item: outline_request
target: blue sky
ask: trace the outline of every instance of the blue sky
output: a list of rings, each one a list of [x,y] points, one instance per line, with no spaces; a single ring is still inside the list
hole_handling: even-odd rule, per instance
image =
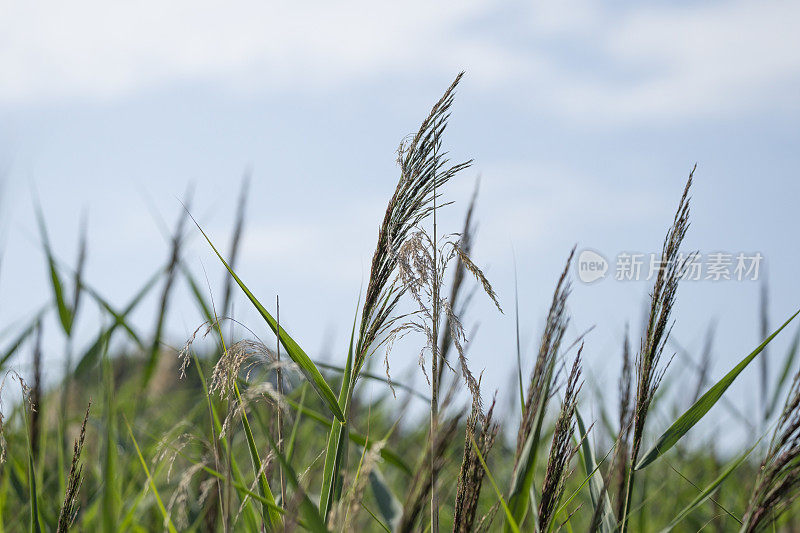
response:
[[[513,266],[516,255],[523,340],[535,344],[557,275],[571,246],[594,248],[611,257],[620,251],[658,252],[690,168],[698,162],[687,250],[763,253],[769,278],[773,326],[800,307],[796,276],[800,253],[793,227],[800,190],[800,99],[800,4],[780,1],[636,2],[405,2],[402,8],[372,3],[150,2],[4,3],[0,9],[0,166],[4,176],[1,223],[0,328],[16,323],[50,298],[34,220],[30,190],[37,190],[58,256],[72,262],[82,211],[89,217],[88,279],[119,306],[164,261],[168,248],[153,212],[173,226],[186,185],[194,183],[193,213],[217,242],[227,245],[241,175],[250,168],[253,176],[240,274],[266,303],[281,295],[281,319],[310,352],[340,358],[359,288],[365,279],[381,215],[397,181],[395,150],[404,136],[412,132],[458,71],[465,70],[445,143],[454,158],[476,161],[446,192],[457,203],[443,214],[443,224],[456,232],[476,177],[480,174],[479,231],[474,257],[493,282],[507,315],[493,312],[488,301],[476,301],[467,323],[481,322],[470,353],[474,370],[485,369],[484,383],[507,400],[514,361]],[[720,376],[758,343],[758,282],[697,282],[685,284],[679,293],[674,337],[691,350],[700,350],[708,323],[717,322],[713,376]],[[592,285],[574,284],[571,337],[595,324],[584,352],[593,382],[615,390],[619,347],[627,321],[636,337],[649,283],[606,280]],[[169,338],[178,346],[201,321],[182,285],[170,313]],[[221,289],[222,270],[194,232],[184,259],[199,276],[206,270],[215,293]],[[758,406],[755,365],[730,393],[748,413]],[[392,369],[414,366],[418,348],[411,339],[392,352]],[[97,330],[96,311],[87,304],[81,334],[86,341]],[[155,299],[137,313],[137,324],[150,329]],[[240,299],[236,316],[258,328],[259,320]],[[793,330],[769,354],[775,371]],[[52,354],[62,351],[53,323],[46,338]]]

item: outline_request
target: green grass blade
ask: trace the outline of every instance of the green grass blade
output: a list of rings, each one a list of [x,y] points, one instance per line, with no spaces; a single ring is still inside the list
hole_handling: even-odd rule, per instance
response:
[[[297,413],[290,434],[290,436],[287,442],[286,451],[286,457],[289,462],[291,462],[294,454],[296,440],[302,416],[302,410],[305,406],[306,394],[307,390],[307,386],[304,382],[301,386],[301,395],[299,404],[300,408]]]
[[[41,533],[39,506],[38,505],[38,494],[36,482],[36,475],[34,466],[32,453],[29,453],[29,479],[30,493],[29,497],[30,507],[30,529],[31,533]]]
[[[155,372],[161,353],[161,341],[166,323],[171,293],[175,283],[176,271],[180,266],[180,261],[183,242],[184,226],[188,216],[188,208],[180,214],[177,225],[171,240],[171,246],[169,259],[164,278],[164,283],[160,297],[158,310],[152,342],[149,349],[149,355],[142,374],[142,387],[146,388]],[[189,205],[192,195],[192,187],[187,188],[185,205]]]
[[[774,391],[772,399],[769,405],[768,416],[775,412],[775,410],[781,398],[781,394],[783,387],[792,375],[792,370],[800,345],[800,328],[798,328],[785,358],[781,374],[774,387]]]
[[[263,498],[275,505],[275,501],[274,496],[269,486],[265,473],[262,468],[262,463],[259,456],[258,450],[248,418],[244,408],[243,401],[239,389],[238,384],[234,383],[234,389],[237,401],[242,410],[241,416],[247,440],[249,453],[252,461],[255,474],[258,478],[259,490]],[[280,515],[273,510],[269,506],[263,505],[263,519],[265,523],[265,527],[269,528],[274,524],[280,524]]]
[[[394,530],[402,515],[402,505],[389,486],[379,469],[373,468],[369,473],[369,480],[373,495],[378,505],[378,510],[380,513],[384,523],[388,525],[388,531]]]
[[[279,327],[273,316],[268,312],[231,268],[196,221],[194,222],[212,249],[245,294],[258,311],[273,332],[277,334],[288,355],[296,364],[317,393],[338,420],[343,422],[345,417],[332,390],[309,357],[286,331],[283,327]]]
[[[413,472],[410,467],[398,453],[384,446],[380,451],[380,455],[383,460],[395,467],[406,476],[412,476]],[[285,398],[285,402],[291,407],[310,419],[321,425],[331,428],[333,424],[330,420],[320,413],[309,408],[302,406],[288,398]],[[349,440],[361,447],[366,446],[367,439],[365,435],[350,430],[348,433]]]
[[[50,245],[43,214],[42,213],[41,206],[37,204],[36,211],[36,215],[45,254],[48,265],[49,275],[55,303],[57,308],[60,323],[66,335],[70,337],[73,319],[73,313],[66,302],[64,294],[63,286]]]
[[[301,515],[306,522],[306,528],[315,533],[327,533],[328,530],[316,507],[311,501],[302,486],[300,484],[296,472],[286,459],[270,434],[266,432],[266,437],[273,452],[281,465],[283,469],[287,480],[296,492],[295,497],[299,496],[299,511]]]
[[[800,310],[795,313],[781,326],[769,336],[754,350],[748,355],[727,374],[715,384],[666,430],[654,445],[642,458],[635,467],[636,470],[642,469],[650,464],[676,444],[713,406],[738,376],[752,361],[800,312]]]
[[[209,324],[213,324],[214,320],[213,314],[211,309],[206,301],[205,296],[188,268],[182,265],[182,272],[190,288],[192,294],[202,314]]]
[[[391,387],[397,390],[403,390],[422,401],[429,403],[431,398],[427,395],[415,389],[411,386],[402,382],[398,382],[393,379],[391,381]],[[364,371],[360,371],[358,377],[360,379],[375,381],[388,386],[389,382],[386,376]],[[316,360],[315,363],[317,367],[344,375],[347,369],[340,366],[335,365]]]
[[[24,425],[23,429],[26,435],[28,462],[28,480],[29,490],[28,497],[30,512],[30,533],[41,533],[39,501],[36,478],[36,470],[34,464],[33,452],[29,429],[30,425],[28,413],[28,399],[23,396],[23,404],[22,408],[24,417]]]
[[[334,501],[338,499],[341,489],[340,468],[346,453],[349,430],[349,424],[334,420],[328,437],[320,496],[320,503],[319,507],[321,515],[326,518],[332,507]],[[355,328],[358,314],[356,310],[351,333],[347,358],[342,378],[341,386],[337,404],[343,412],[348,412],[350,399],[352,391]]]
[[[615,531],[616,527],[616,520],[612,506],[606,490],[604,481],[587,435],[585,424],[576,408],[575,413],[581,446],[584,467],[586,474],[589,479],[589,487],[590,495],[594,510],[599,506],[602,506],[599,531],[603,533],[610,533]]]
[[[219,416],[215,407],[208,389],[208,385],[200,361],[194,353],[193,358],[204,396],[211,420],[212,440],[217,441],[222,445],[222,451],[228,455],[230,451],[228,439],[224,437],[217,437],[221,434],[222,427]],[[234,455],[230,453],[230,474],[231,478],[224,478],[231,482],[232,486],[236,487],[239,493],[252,496],[249,490],[244,492],[237,487],[245,487],[244,479]],[[248,511],[252,515],[255,524],[257,516],[249,503],[246,507]],[[260,496],[256,500],[268,501]]]
[[[107,350],[108,343],[105,343],[103,349],[103,364],[102,368],[104,384],[105,413],[104,451],[102,474],[103,483],[101,496],[102,530],[107,533],[113,533],[118,525],[119,495],[117,470],[118,460],[117,453],[115,387],[113,373]]]
[[[507,525],[513,533],[520,533],[519,527],[512,513],[496,483],[487,465],[473,436],[471,436],[471,443],[481,464],[485,471],[487,476],[506,515],[507,521]]]
[[[706,502],[719,487],[747,458],[750,454],[758,445],[761,439],[742,455],[732,461],[720,475],[698,494],[696,498],[679,512],[668,526],[661,530],[661,533],[666,533],[670,531],[686,518],[689,514]]]
[[[154,496],[159,509],[167,525],[167,529],[172,533],[178,533],[170,518],[159,494],[156,486],[139,446],[135,438],[130,425],[125,418],[125,423],[135,448],[142,467]]]
[[[100,333],[95,341],[84,353],[79,360],[74,372],[77,376],[85,373],[96,364],[103,347],[109,340],[118,327],[123,327],[139,349],[144,350],[145,346],[139,337],[127,321],[127,317],[131,314],[158,280],[162,273],[162,269],[158,270],[135,295],[122,312],[118,312],[95,291],[84,286],[84,290],[98,302],[113,318],[114,322],[102,331]]]
[[[511,490],[509,496],[509,505],[517,524],[523,524],[529,508],[535,511],[534,490],[534,478],[541,433],[548,397],[550,393],[550,377],[548,376],[545,382],[547,383],[538,408],[535,420],[535,424],[527,438],[521,452],[520,460],[512,474]],[[547,374],[552,375],[553,369],[552,362]],[[509,531],[508,523],[504,531]]]
[[[29,324],[14,340],[8,348],[4,351],[0,357],[0,368],[11,358],[34,331],[38,322],[39,322],[44,313],[44,310],[37,312]]]

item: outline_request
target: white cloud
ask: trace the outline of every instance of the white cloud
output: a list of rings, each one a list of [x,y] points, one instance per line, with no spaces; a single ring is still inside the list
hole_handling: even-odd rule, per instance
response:
[[[577,114],[604,114],[609,118],[628,120],[679,117],[687,115],[718,115],[736,110],[747,111],[796,106],[796,94],[800,80],[800,35],[796,30],[800,17],[800,3],[770,0],[766,2],[716,2],[699,6],[673,5],[636,9],[619,18],[605,17],[596,34],[588,41],[597,45],[613,68],[621,69],[628,75],[586,78],[579,75],[565,75],[562,105]]]
[[[103,99],[186,82],[203,82],[240,90],[326,90],[401,73],[416,76],[467,68],[476,85],[495,91],[518,91],[529,97],[513,99],[563,117],[609,121],[670,120],[698,114],[719,115],[793,106],[800,77],[800,33],[794,31],[800,21],[800,3],[776,0],[754,3],[743,0],[654,5],[636,2],[624,7],[598,1],[580,0],[524,6],[493,3],[483,0],[437,3],[412,0],[401,7],[362,0],[346,3],[233,1],[228,3],[148,0],[137,2],[86,0],[75,2],[9,2],[0,7],[0,104],[72,99]]]
[[[85,0],[70,4],[55,2],[5,4],[0,19],[0,98],[7,101],[73,96],[110,97],[185,79],[209,80],[219,83],[299,88],[309,84],[327,86],[417,64],[428,69],[457,45],[441,35],[481,10],[481,1],[470,0],[449,6],[420,2],[403,4],[402,9],[361,1],[344,4],[321,2],[296,3],[240,1],[222,3],[178,1],[165,3],[153,1],[131,2]]]

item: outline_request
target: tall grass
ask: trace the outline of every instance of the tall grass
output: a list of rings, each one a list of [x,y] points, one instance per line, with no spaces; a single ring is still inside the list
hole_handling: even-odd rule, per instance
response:
[[[221,307],[193,274],[182,253],[190,221],[188,198],[172,233],[167,262],[119,309],[84,279],[85,238],[74,270],[58,260],[49,243],[44,215],[37,213],[52,299],[8,340],[0,355],[0,365],[31,361],[21,380],[23,398],[5,403],[0,418],[0,530],[113,531],[514,531],[722,531],[797,530],[800,526],[796,496],[800,487],[800,377],[796,362],[800,329],[770,382],[765,348],[797,316],[797,312],[772,332],[764,310],[758,322],[764,340],[719,378],[712,375],[710,334],[695,366],[688,409],[686,391],[671,390],[668,344],[683,266],[682,242],[688,230],[692,170],[662,245],[662,265],[652,287],[646,323],[638,346],[632,348],[626,331],[620,354],[599,352],[589,336],[569,337],[572,249],[558,274],[534,357],[523,358],[517,310],[516,354],[473,353],[463,325],[473,291],[484,292],[502,313],[501,302],[473,257],[475,195],[458,234],[441,225],[440,209],[450,209],[446,188],[471,165],[449,162],[444,141],[460,73],[398,152],[399,179],[380,223],[366,286],[354,317],[348,346],[341,346],[336,361],[321,362],[282,326],[279,298],[270,310],[236,272],[238,246],[244,232],[249,178],[244,179],[227,257],[217,250],[213,237],[196,226],[226,268]],[[693,429],[720,403],[732,410],[726,391],[758,358],[762,433],[730,457]],[[204,322],[181,350],[170,349],[165,329],[177,284],[186,283]],[[428,391],[389,375],[388,351],[401,338],[417,345]],[[64,335],[66,368],[61,381],[48,388],[42,378],[41,330],[53,321]],[[514,408],[504,410],[473,369],[502,357],[509,361],[516,355],[519,368],[508,369]],[[581,362],[599,356],[621,367],[617,398],[609,388],[592,395],[581,386],[587,372]],[[80,298],[92,299],[105,314],[97,334],[71,363]],[[234,295],[240,291],[274,335],[266,344],[233,328]],[[129,319],[156,285],[161,287],[149,334],[141,332]],[[359,384],[369,380],[385,391],[377,396],[364,394]],[[386,377],[370,370],[377,354],[386,358]],[[661,435],[654,433],[653,413],[669,418]],[[427,407],[424,418],[407,410],[413,401]]]

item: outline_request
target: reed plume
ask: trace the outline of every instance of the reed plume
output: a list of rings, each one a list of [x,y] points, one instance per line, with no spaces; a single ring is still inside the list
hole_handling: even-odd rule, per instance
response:
[[[400,180],[389,203],[379,230],[377,245],[371,262],[370,277],[362,310],[353,372],[357,376],[367,356],[377,348],[376,342],[392,325],[391,315],[406,289],[395,280],[401,249],[413,232],[433,211],[434,198],[441,195],[438,191],[454,176],[471,165],[472,161],[450,165],[445,153],[441,152],[441,140],[446,127],[457,86],[463,75],[462,71],[434,106],[417,133],[410,142],[401,144],[398,150],[398,161],[401,171]]]
[[[555,511],[563,495],[566,481],[569,474],[569,465],[577,450],[577,444],[573,443],[572,439],[574,432],[575,421],[574,417],[577,404],[577,396],[580,389],[581,361],[582,345],[579,350],[568,377],[560,412],[556,421],[543,485],[538,510],[538,521],[539,531],[545,532],[549,531],[555,518]]]
[[[74,441],[72,460],[66,486],[65,494],[58,520],[57,533],[63,533],[67,532],[75,520],[78,509],[78,497],[83,480],[83,465],[79,463],[82,452],[85,439],[86,427],[91,407],[91,400],[88,405],[82,422],[79,437]]]
[[[624,511],[622,517],[622,532],[627,531],[634,481],[634,466],[637,461],[643,439],[645,423],[651,404],[668,365],[660,366],[661,357],[671,330],[671,314],[677,293],[679,282],[684,273],[687,262],[693,258],[692,254],[684,258],[680,258],[680,248],[689,226],[690,202],[689,194],[696,165],[690,173],[672,223],[666,235],[662,249],[659,266],[651,296],[647,325],[635,362],[636,389],[632,419],[633,428],[631,438],[630,465],[627,482]]]
[[[535,429],[534,424],[539,413],[543,413],[549,400],[553,384],[554,371],[559,351],[563,337],[569,322],[569,318],[566,312],[566,302],[571,290],[571,285],[567,276],[575,250],[573,247],[568,257],[564,268],[557,282],[546,321],[535,365],[530,377],[520,424],[517,437],[515,468],[519,461],[521,453],[525,443],[531,433]]]
[[[493,446],[499,429],[499,424],[493,421],[493,413],[495,405],[494,399],[485,416],[479,411],[479,407],[473,403],[472,409],[466,424],[466,433],[462,463],[458,478],[454,509],[453,528],[453,533],[465,533],[474,531],[474,524],[483,480],[485,476],[485,471],[472,444],[473,439],[479,449],[481,455],[485,460]]]

